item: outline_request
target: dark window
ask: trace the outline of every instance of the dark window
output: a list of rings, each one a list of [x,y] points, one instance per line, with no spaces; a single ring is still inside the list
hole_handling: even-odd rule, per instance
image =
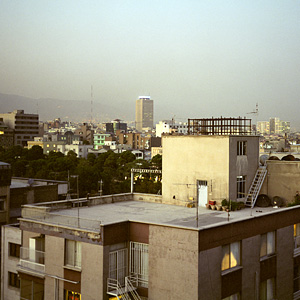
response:
[[[8,272],[8,282],[9,286],[16,287],[16,288],[20,288],[20,279],[19,279],[17,274],[16,273]]]
[[[237,155],[246,155],[247,153],[247,141],[238,141],[237,144]]]
[[[17,244],[13,243],[9,243],[9,256],[11,256],[15,257],[20,258],[20,248],[21,246]]]

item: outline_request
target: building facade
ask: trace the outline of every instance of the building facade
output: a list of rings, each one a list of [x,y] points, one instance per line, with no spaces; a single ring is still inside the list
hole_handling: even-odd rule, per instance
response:
[[[152,130],[153,126],[153,100],[148,96],[140,96],[138,100],[136,100],[136,115],[135,119],[136,125],[136,130],[140,131],[141,132],[144,130]]]
[[[299,273],[300,267],[300,223],[300,207],[276,209],[268,208],[258,211],[247,209],[229,214],[200,208],[198,212],[198,220],[195,219],[195,209],[159,203],[161,197],[153,195],[134,194],[113,197],[109,196],[89,199],[88,203],[81,200],[82,207],[76,208],[76,201],[55,203],[52,207],[48,203],[24,207],[20,224],[22,243],[17,271],[20,279],[20,299],[126,299],[130,293],[135,293],[137,299],[197,299],[201,300],[236,299],[299,299],[300,287]]]
[[[0,119],[2,119],[5,125],[14,130],[14,145],[27,146],[27,141],[33,141],[35,136],[39,136],[39,116],[36,114],[25,114],[23,110],[16,110],[9,113],[0,113]]]

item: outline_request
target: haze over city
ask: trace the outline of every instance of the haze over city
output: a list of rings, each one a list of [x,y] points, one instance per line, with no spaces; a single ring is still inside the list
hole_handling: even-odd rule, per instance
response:
[[[0,67],[0,93],[18,95],[36,99],[45,98],[91,101],[91,84],[94,92],[94,101],[116,107],[121,105],[132,108],[132,119],[134,119],[134,104],[139,95],[150,95],[155,102],[155,120],[170,118],[175,114],[177,118],[223,116],[246,116],[259,104],[258,120],[266,120],[274,116],[291,121],[291,126],[300,128],[298,116],[300,93],[300,64],[299,60],[300,46],[300,3],[296,1],[147,1],[15,1],[2,0],[0,4],[0,42],[1,46]]]

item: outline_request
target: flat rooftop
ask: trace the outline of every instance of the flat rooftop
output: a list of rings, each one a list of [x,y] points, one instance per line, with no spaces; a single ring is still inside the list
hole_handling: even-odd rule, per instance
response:
[[[51,211],[45,219],[43,216],[43,221],[51,223],[66,224],[60,222],[67,222],[68,219],[78,220],[79,215],[81,228],[89,228],[90,221],[98,221],[98,224],[107,225],[126,221],[130,221],[175,227],[202,229],[212,227],[242,220],[249,219],[272,213],[279,212],[290,208],[275,208],[271,207],[265,208],[247,208],[237,211],[229,212],[229,220],[227,211],[221,211],[211,210],[200,207],[198,209],[198,223],[197,220],[197,208],[189,208],[181,206],[163,204],[159,203],[153,203],[138,201],[123,201],[115,203],[97,205],[88,207],[70,208]],[[74,226],[76,227],[77,222],[74,222]]]

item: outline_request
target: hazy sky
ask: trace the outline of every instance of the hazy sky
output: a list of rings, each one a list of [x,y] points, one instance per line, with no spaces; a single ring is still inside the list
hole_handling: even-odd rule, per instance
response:
[[[120,105],[132,106],[134,116],[135,101],[139,95],[151,95],[155,102],[155,114],[169,119],[174,115],[178,118],[194,118],[228,116],[252,116],[247,114],[255,109],[255,103],[259,104],[259,120],[266,120],[272,116],[292,121],[292,125],[300,127],[299,115],[300,107],[300,1],[294,0],[241,0],[231,1],[197,0],[193,1],[119,0],[94,1],[58,0],[0,0],[0,92],[36,98],[49,98],[83,100],[90,101],[91,84],[94,90],[94,101]]]

